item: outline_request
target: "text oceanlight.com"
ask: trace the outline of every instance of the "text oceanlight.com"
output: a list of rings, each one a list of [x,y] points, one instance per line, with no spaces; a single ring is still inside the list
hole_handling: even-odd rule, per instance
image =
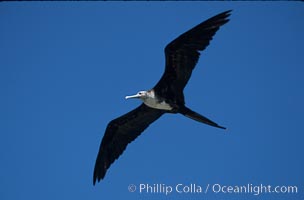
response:
[[[298,186],[293,185],[285,186],[276,186],[264,184],[250,184],[250,183],[243,185],[225,185],[217,183],[213,184],[206,184],[204,185],[192,183],[188,184],[184,184],[180,183],[172,185],[164,184],[160,183],[156,184],[141,183],[137,185],[131,184],[127,187],[130,192],[137,192],[141,194],[160,194],[169,195],[174,193],[185,194],[205,194],[209,193],[220,194],[249,194],[253,195],[270,194],[298,194]]]

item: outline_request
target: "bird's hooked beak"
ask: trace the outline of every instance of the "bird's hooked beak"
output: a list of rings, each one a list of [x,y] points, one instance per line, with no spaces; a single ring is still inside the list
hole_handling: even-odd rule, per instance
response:
[[[136,98],[140,98],[141,95],[139,94],[134,94],[136,95],[126,96],[125,99]]]

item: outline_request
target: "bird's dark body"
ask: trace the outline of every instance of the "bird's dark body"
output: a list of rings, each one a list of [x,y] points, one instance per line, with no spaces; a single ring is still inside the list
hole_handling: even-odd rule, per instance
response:
[[[104,178],[107,170],[110,166],[123,152],[129,143],[139,136],[150,124],[166,113],[179,113],[197,121],[219,128],[225,128],[186,107],[183,91],[191,76],[193,70],[200,56],[199,52],[205,49],[220,26],[221,26],[229,21],[228,17],[231,11],[226,11],[215,16],[203,22],[181,35],[170,43],[165,48],[166,62],[165,71],[158,83],[150,90],[145,92],[149,94],[143,98],[143,103],[135,109],[110,122],[107,127],[99,149],[94,170],[93,181],[94,184]],[[158,104],[165,103],[171,108],[161,109],[159,107],[155,107],[146,102],[146,98],[150,98]]]

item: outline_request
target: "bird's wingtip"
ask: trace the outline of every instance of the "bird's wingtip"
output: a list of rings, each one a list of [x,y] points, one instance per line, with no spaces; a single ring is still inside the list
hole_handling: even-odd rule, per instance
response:
[[[93,186],[97,185],[96,184],[96,183],[100,182],[101,178],[99,177],[94,177],[93,180]]]
[[[231,9],[226,11],[225,11],[217,15],[220,16],[224,16],[226,18],[230,16],[232,11],[234,10]],[[229,19],[228,18],[228,20],[229,20]]]
[[[232,14],[230,13],[234,10],[230,9],[228,10],[223,12],[223,14]]]
[[[95,186],[96,182],[96,177],[94,175],[93,180],[93,186]]]

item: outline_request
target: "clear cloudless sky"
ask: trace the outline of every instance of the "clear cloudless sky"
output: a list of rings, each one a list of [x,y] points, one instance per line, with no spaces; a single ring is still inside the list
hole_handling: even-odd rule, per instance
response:
[[[304,4],[299,2],[48,2],[1,2],[0,7],[0,129],[0,200],[39,199],[51,200],[58,199],[232,199],[304,199],[304,130],[303,125],[304,103],[304,39]],[[131,110],[140,104],[139,100],[125,100],[123,96],[134,94],[139,90],[150,89],[160,78],[164,70],[164,47],[177,36],[210,17],[232,8],[231,20],[218,31],[208,48],[203,52],[185,91],[186,102],[189,107],[229,129],[223,130],[198,123],[181,115],[165,115],[149,127],[142,135],[129,145],[121,157],[112,165],[103,181],[93,187],[92,176],[96,157],[105,128],[109,121]],[[211,189],[215,184],[237,186],[247,185],[298,186],[298,194],[234,194],[214,193]],[[170,186],[174,188],[176,184],[190,185],[191,183],[201,186],[203,190],[209,185],[208,193],[179,193],[175,191],[167,195],[144,190],[140,193],[139,184]],[[138,189],[133,193],[128,191],[129,184],[134,184]]]

